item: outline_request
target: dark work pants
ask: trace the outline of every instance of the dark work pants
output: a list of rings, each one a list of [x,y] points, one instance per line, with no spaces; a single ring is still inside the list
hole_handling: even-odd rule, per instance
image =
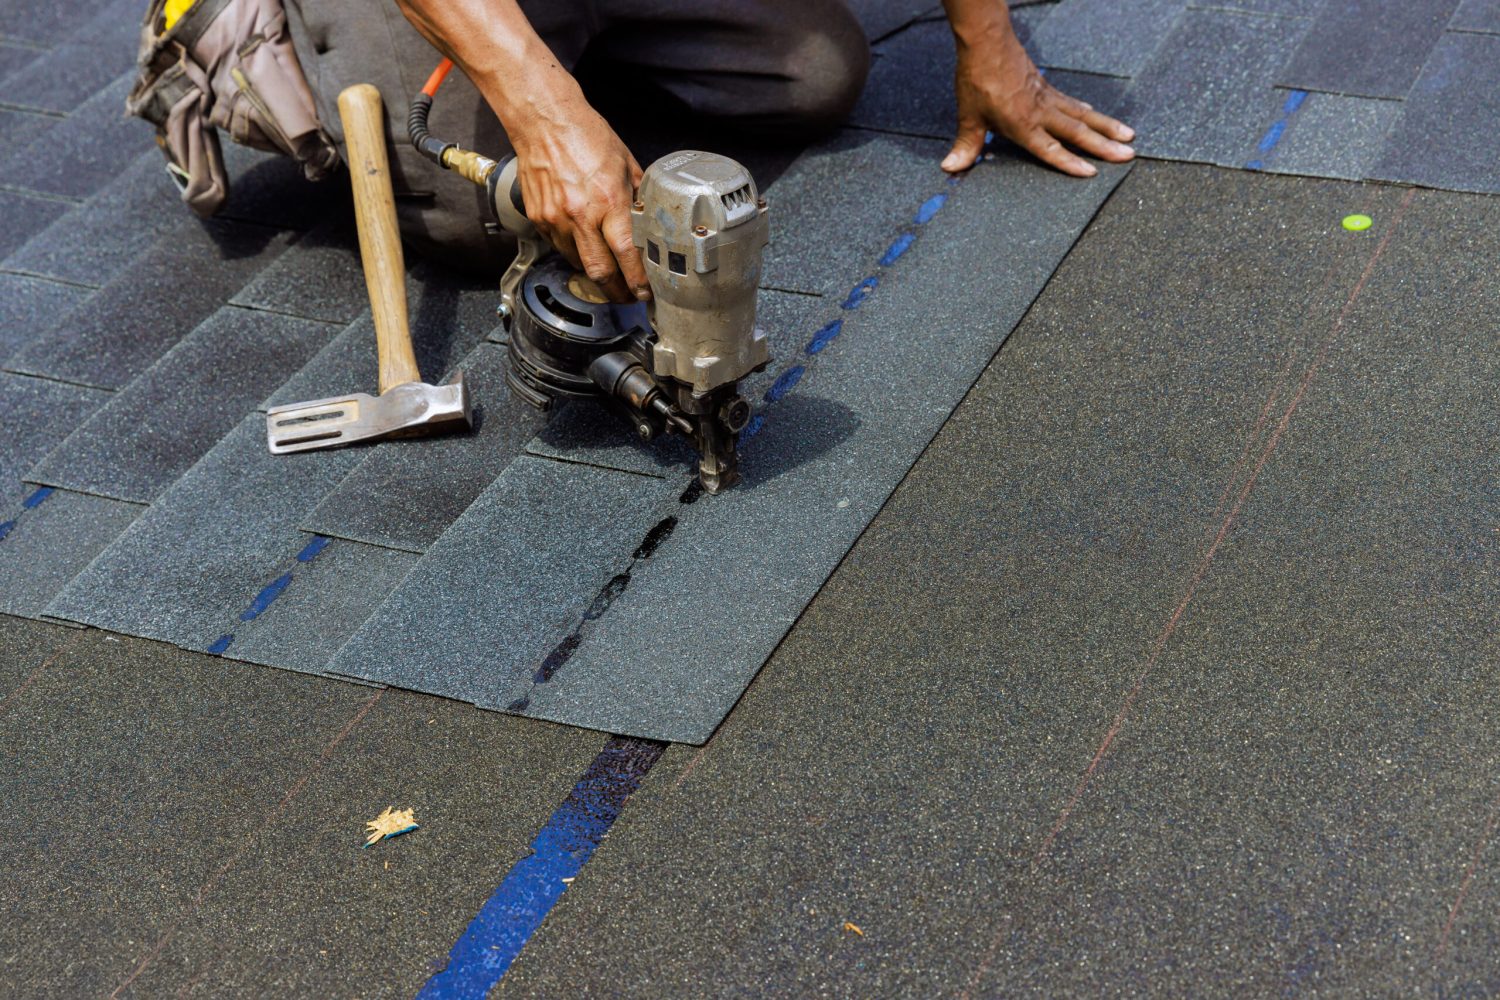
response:
[[[603,83],[615,99],[640,93],[642,106],[680,126],[680,146],[695,147],[695,129],[706,122],[788,140],[834,126],[850,112],[862,89],[869,62],[868,42],[843,0],[521,0],[531,24],[564,66],[576,71],[585,63],[589,79]],[[479,188],[419,157],[405,141],[407,106],[442,57],[404,18],[393,0],[286,0],[294,44],[326,129],[343,145],[336,103],[340,90],[355,83],[374,83],[384,96],[392,144],[392,165],[402,236],[416,248],[469,271],[499,272],[514,251],[512,242],[485,235],[484,222],[491,220]],[[494,157],[511,151],[499,122],[473,85],[456,70],[438,93],[429,122],[432,135]]]

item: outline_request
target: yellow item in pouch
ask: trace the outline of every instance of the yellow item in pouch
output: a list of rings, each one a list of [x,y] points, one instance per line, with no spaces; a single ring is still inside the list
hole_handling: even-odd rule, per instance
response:
[[[164,23],[164,30],[170,31],[180,18],[192,7],[196,0],[166,0],[163,13]]]

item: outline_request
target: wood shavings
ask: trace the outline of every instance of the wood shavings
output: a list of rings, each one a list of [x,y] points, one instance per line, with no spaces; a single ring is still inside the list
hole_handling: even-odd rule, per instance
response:
[[[401,835],[416,830],[419,826],[414,817],[414,810],[410,809],[397,811],[392,807],[387,807],[381,815],[366,824],[367,839],[363,846],[368,848],[381,840]]]

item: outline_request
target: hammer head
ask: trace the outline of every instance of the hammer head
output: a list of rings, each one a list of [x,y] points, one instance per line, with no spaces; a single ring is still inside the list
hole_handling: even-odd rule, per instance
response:
[[[399,385],[378,396],[359,393],[276,407],[267,411],[267,432],[270,451],[278,454],[305,450],[338,447],[360,441],[415,435],[472,426],[470,398],[460,372],[448,384],[437,386],[415,381]]]

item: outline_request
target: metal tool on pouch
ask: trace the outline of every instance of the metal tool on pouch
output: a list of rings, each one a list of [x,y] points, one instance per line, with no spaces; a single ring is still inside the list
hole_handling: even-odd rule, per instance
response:
[[[498,225],[516,237],[519,253],[501,280],[501,315],[510,335],[507,382],[518,395],[545,411],[559,398],[603,399],[629,421],[644,442],[674,431],[691,439],[699,454],[699,478],[707,492],[717,494],[739,480],[737,440],[752,411],[738,391],[738,381],[770,363],[768,344],[754,322],[763,248],[768,242],[767,208],[746,168],[724,156],[698,151],[680,151],[657,160],[645,172],[632,211],[633,243],[642,251],[653,297],[648,307],[611,305],[591,281],[550,248],[524,213],[514,156],[497,161],[429,136],[427,122],[432,96],[446,71],[442,66],[412,104],[408,125],[412,145],[429,158],[485,188]]]
[[[460,372],[447,385],[424,384],[414,355],[408,324],[403,254],[399,238],[384,133],[384,114],[380,94],[375,87],[363,83],[344,90],[337,99],[347,144],[362,262],[376,330],[379,365],[379,397],[356,393],[271,408],[266,415],[269,450],[276,453],[342,446],[363,440],[414,435],[471,426],[471,402]]]

